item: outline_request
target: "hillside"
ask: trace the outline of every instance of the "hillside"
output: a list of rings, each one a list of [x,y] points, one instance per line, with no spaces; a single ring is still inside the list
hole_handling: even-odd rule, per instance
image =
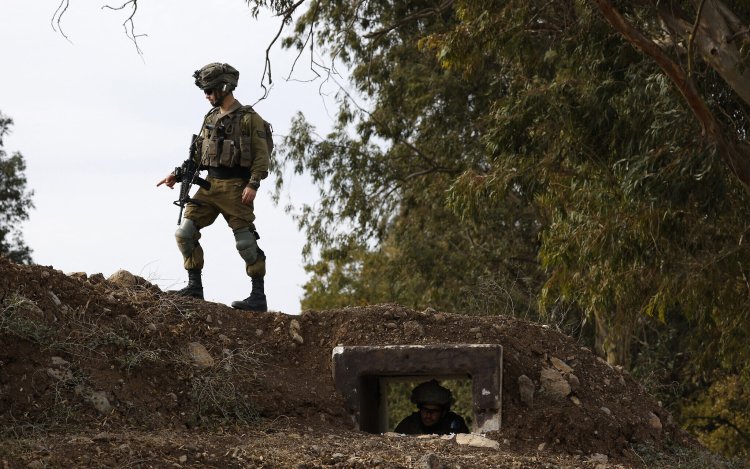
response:
[[[415,311],[391,304],[329,311],[306,311],[297,317],[275,312],[261,314],[236,311],[222,304],[173,297],[141,278],[121,271],[106,279],[100,274],[65,274],[51,267],[15,265],[0,257],[0,424],[3,430],[0,457],[3,467],[410,467],[430,468],[529,467],[704,467],[717,463],[674,424],[669,414],[624,371],[613,368],[568,337],[549,328],[508,317],[469,317],[433,311]],[[379,436],[356,431],[331,378],[331,350],[338,345],[442,344],[446,343],[500,344],[504,347],[503,428],[471,443],[455,437],[409,437],[388,433]]]

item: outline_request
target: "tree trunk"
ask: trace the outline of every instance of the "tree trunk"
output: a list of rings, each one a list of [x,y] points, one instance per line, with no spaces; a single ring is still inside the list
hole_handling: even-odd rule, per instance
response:
[[[627,314],[621,307],[617,307],[615,313],[609,315],[603,312],[596,312],[594,315],[596,334],[595,335],[595,346],[597,355],[603,355],[609,364],[615,366],[620,365],[626,368],[630,367],[630,346],[633,334],[634,322],[630,317],[623,316]]]

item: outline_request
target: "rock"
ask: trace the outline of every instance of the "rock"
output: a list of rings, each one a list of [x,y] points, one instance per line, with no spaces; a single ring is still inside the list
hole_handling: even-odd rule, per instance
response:
[[[544,451],[546,447],[546,443],[542,442],[544,443],[539,444],[537,449],[539,450],[537,451]]]
[[[551,355],[550,360],[550,361],[554,367],[562,373],[572,373],[573,369],[563,361]]]
[[[662,423],[660,419],[657,415],[652,412],[649,412],[648,419],[648,423],[650,427],[660,432],[661,431],[663,427]]]
[[[611,410],[608,408],[603,406],[602,408],[601,406],[601,411],[607,415],[611,415]]]
[[[60,300],[54,292],[50,290],[49,292],[48,290],[48,294],[52,300],[54,304],[58,307],[60,307],[62,304],[61,300]]]
[[[597,453],[593,453],[595,454],[590,455],[588,459],[589,462],[593,463],[597,463],[606,464],[608,461],[608,456],[604,454]]]
[[[92,440],[98,442],[107,442],[115,440],[119,437],[118,436],[114,434],[107,432],[100,432],[93,437]]]
[[[570,400],[576,405],[580,407],[581,406],[581,402],[579,398],[575,396],[570,396]]]
[[[131,273],[125,270],[121,269],[115,272],[107,278],[108,281],[116,285],[123,287],[132,287],[137,285],[137,280],[135,276]]]
[[[392,322],[387,322],[389,323],[385,323],[384,326],[387,329],[392,329],[390,330],[397,329],[397,327],[398,327],[396,323]]]
[[[57,356],[55,356],[51,357],[52,366],[60,366],[67,367],[71,364],[70,363],[61,357]]]
[[[430,307],[427,307],[423,312],[422,310],[422,314],[427,315],[432,315],[436,313],[437,312],[434,308]]]
[[[179,458],[179,462],[182,464],[186,463],[188,459],[187,455],[181,455]]]
[[[546,390],[544,391],[554,397],[566,398],[571,392],[571,388],[569,383],[565,379],[560,372],[552,368],[543,368],[540,375],[541,386]]]
[[[572,390],[575,391],[580,388],[580,381],[576,375],[571,373],[566,376],[568,382],[571,386]]]
[[[301,327],[299,321],[293,319],[290,323],[289,329],[290,335],[293,341],[300,345],[304,343],[304,339],[301,335]]]
[[[201,344],[197,342],[191,342],[188,346],[188,352],[195,365],[202,368],[208,368],[214,366],[215,362],[205,347]]]
[[[90,394],[89,400],[96,410],[105,415],[112,413],[113,408],[108,399],[104,391],[97,391]]]
[[[535,390],[535,386],[533,382],[530,378],[525,375],[522,375],[518,377],[519,392],[521,400],[527,407],[531,408],[533,405],[534,394]]]
[[[470,333],[474,333],[475,334],[481,332],[481,328],[479,327],[472,327],[474,328],[470,328],[469,331]]]
[[[466,445],[468,446],[482,448],[499,449],[499,444],[498,442],[484,437],[479,435],[470,433],[466,434],[456,434],[456,443],[460,445]]]
[[[422,325],[417,321],[408,321],[403,324],[404,334],[408,337],[416,338],[424,336],[425,331]]]
[[[73,379],[73,373],[68,369],[58,369],[48,368],[46,371],[48,376],[56,380],[61,381],[67,381]]]

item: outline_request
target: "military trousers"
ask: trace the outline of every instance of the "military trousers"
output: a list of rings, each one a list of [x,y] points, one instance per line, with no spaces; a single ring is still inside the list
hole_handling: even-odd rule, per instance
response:
[[[183,250],[184,265],[185,269],[202,269],[204,264],[204,255],[203,250],[199,242],[201,229],[211,225],[221,214],[233,232],[237,243],[237,248],[246,265],[246,273],[251,277],[263,277],[265,273],[265,257],[257,244],[255,234],[253,205],[242,204],[241,197],[247,181],[239,178],[227,179],[219,179],[208,176],[207,180],[211,183],[211,188],[207,190],[203,188],[199,189],[185,208],[184,218],[192,221],[196,229],[193,239],[193,249],[187,256]]]

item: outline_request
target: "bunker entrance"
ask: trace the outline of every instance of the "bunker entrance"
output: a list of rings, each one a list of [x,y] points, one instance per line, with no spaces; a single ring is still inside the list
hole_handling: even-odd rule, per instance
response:
[[[393,408],[402,412],[400,401],[404,399],[408,405],[406,416],[416,408],[409,400],[411,389],[419,383],[435,378],[452,391],[469,410],[454,406],[452,410],[463,416],[472,432],[481,433],[500,429],[501,419],[502,346],[494,344],[447,344],[443,345],[354,346],[336,347],[333,351],[333,372],[336,389],[344,398],[348,410],[357,428],[363,431],[378,433],[390,431],[399,423],[398,416],[390,414]],[[462,397],[459,390],[469,388],[468,393],[469,397]],[[399,394],[398,398],[391,398],[391,393]]]

